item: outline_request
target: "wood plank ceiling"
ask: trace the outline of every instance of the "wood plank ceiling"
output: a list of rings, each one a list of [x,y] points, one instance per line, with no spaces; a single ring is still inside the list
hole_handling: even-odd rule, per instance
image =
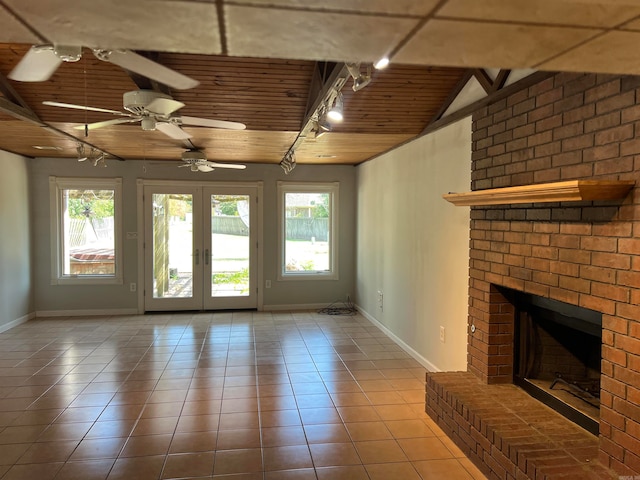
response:
[[[158,53],[156,61],[201,82],[196,89],[171,91],[173,98],[186,104],[178,113],[182,115],[246,123],[247,130],[235,131],[198,127],[183,127],[192,136],[191,143],[205,151],[209,160],[222,161],[278,163],[296,138],[306,114],[316,61],[268,59],[173,53]],[[384,71],[375,71],[370,85],[358,92],[353,92],[350,83],[344,87],[345,121],[336,125],[331,133],[315,140],[308,139],[296,153],[298,163],[356,164],[418,135],[433,117],[463,74],[463,69],[394,65]],[[48,81],[36,83],[10,82],[13,88],[42,121],[124,159],[179,159],[185,144],[156,131],[143,131],[138,123],[112,126],[89,131],[88,136],[73,126],[114,118],[111,114],[53,107],[41,104],[47,100],[123,111],[122,93],[138,89],[129,75],[118,66],[97,59],[86,48],[82,59],[75,63],[64,63]],[[0,116],[0,126],[3,130],[0,148],[28,156],[43,155],[34,146],[43,133],[35,133],[40,127]],[[29,45],[3,43],[0,47],[0,73],[7,75],[27,51]],[[75,156],[75,144],[67,138],[47,137],[46,145],[63,147],[58,151],[46,151],[47,156],[64,157]]]

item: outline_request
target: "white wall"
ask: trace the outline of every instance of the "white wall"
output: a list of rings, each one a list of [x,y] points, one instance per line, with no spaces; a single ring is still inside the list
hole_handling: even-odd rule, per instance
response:
[[[466,369],[466,333],[468,294],[469,208],[453,206],[441,198],[442,193],[468,191],[470,187],[471,155],[471,121],[469,117],[359,166],[357,179],[358,201],[356,302],[366,315],[379,322],[401,341],[416,352],[428,368],[446,371]],[[440,326],[445,326],[445,343],[440,342],[439,334]],[[377,291],[383,291],[383,309],[379,309]]]
[[[30,206],[30,192],[27,159],[4,151],[0,151],[0,290],[0,332],[27,319],[33,313],[32,295]]]
[[[49,175],[77,177],[123,177],[124,233],[137,231],[136,179],[173,179],[177,180],[246,182],[263,181],[264,195],[259,205],[263,208],[264,233],[263,242],[264,261],[261,267],[264,280],[271,279],[272,288],[263,290],[265,308],[282,308],[292,305],[326,305],[353,292],[355,280],[355,259],[354,255],[356,198],[355,189],[355,168],[351,166],[298,166],[289,176],[277,165],[263,165],[249,164],[244,171],[218,169],[208,174],[193,173],[186,168],[177,168],[177,163],[156,164],[152,162],[134,161],[108,161],[108,168],[95,168],[89,162],[79,163],[73,159],[53,159],[39,158],[33,160],[32,179],[33,190],[35,311],[52,313],[89,310],[129,310],[137,308],[137,293],[129,292],[129,283],[138,281],[138,258],[136,241],[124,240],[124,285],[93,286],[51,285],[50,278],[51,254],[50,250],[49,191]],[[278,180],[297,182],[340,182],[339,229],[339,280],[277,282],[277,197],[276,184]]]

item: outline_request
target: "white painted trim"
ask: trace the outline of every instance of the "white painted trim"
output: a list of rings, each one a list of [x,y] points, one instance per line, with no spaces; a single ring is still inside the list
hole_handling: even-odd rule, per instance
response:
[[[0,333],[5,332],[15,327],[27,322],[32,319],[36,317],[36,313],[32,312],[7,323],[0,325]]]
[[[412,348],[385,326],[359,306],[355,305],[358,311],[368,320],[383,331],[388,336],[396,342],[404,351],[410,355],[430,372],[439,372],[442,370],[436,366]]]
[[[136,208],[137,220],[136,224],[137,234],[137,307],[137,314],[144,314],[145,302],[144,296],[145,288],[145,266],[144,249],[145,241],[144,196],[144,181],[139,178],[136,182]]]
[[[137,308],[124,308],[122,309],[106,309],[84,310],[60,310],[36,311],[35,315],[37,318],[44,317],[61,317],[68,316],[72,317],[81,316],[107,316],[130,315],[137,315],[138,311]]]
[[[320,303],[316,304],[299,304],[277,305],[263,305],[263,311],[293,311],[318,310],[324,308],[329,304],[326,303]]]

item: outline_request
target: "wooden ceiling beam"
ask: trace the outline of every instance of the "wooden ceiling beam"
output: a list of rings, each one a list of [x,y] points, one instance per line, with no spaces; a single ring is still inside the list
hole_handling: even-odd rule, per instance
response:
[[[492,90],[493,84],[493,80],[489,76],[485,70],[476,68],[472,71],[475,78],[485,91],[488,95]]]
[[[16,104],[6,98],[0,98],[0,111],[20,120],[26,121],[39,126],[47,125],[39,119],[39,118],[32,110]]]

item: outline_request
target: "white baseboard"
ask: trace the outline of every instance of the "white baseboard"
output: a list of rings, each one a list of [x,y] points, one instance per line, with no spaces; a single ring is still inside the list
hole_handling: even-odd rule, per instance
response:
[[[0,333],[4,332],[8,330],[24,323],[36,317],[35,311],[7,323],[0,325]]]
[[[63,317],[70,316],[68,317],[87,316],[107,316],[130,315],[138,315],[138,308],[127,308],[125,309],[109,309],[75,310],[59,310],[37,311],[35,316],[39,318],[44,317]]]
[[[295,311],[314,310],[318,310],[326,307],[330,304],[326,303],[319,303],[317,304],[300,304],[278,305],[263,305],[263,311]]]
[[[430,372],[439,372],[442,370],[439,368],[424,357],[407,344],[384,325],[378,321],[378,320],[363,309],[360,306],[356,305],[357,310],[366,318],[383,331],[387,335],[394,340],[397,344]]]

